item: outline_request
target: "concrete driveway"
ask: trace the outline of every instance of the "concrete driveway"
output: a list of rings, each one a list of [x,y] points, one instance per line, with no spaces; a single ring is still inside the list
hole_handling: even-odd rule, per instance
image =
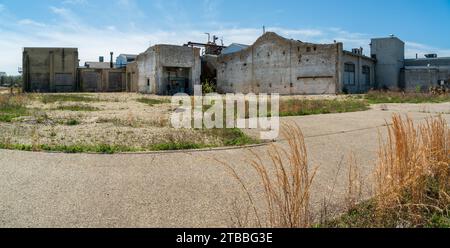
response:
[[[258,192],[258,178],[248,162],[252,157],[246,149],[193,152],[180,152],[157,154],[125,154],[107,155],[34,153],[15,151],[0,150],[0,227],[228,227],[233,224],[231,220],[234,201],[243,197],[239,186],[223,166],[216,159],[232,164],[247,183]],[[338,164],[342,162],[343,156],[353,152],[362,173],[367,177],[372,172],[378,146],[379,132],[384,133],[386,123],[394,112],[407,113],[416,121],[420,121],[427,117],[436,113],[446,113],[444,117],[450,124],[450,103],[442,104],[410,105],[388,104],[388,111],[382,111],[379,105],[372,110],[364,112],[283,118],[283,122],[296,122],[302,129],[306,138],[311,165],[319,167],[313,191],[314,203],[320,202],[324,196],[330,195],[333,202],[337,203],[342,202],[346,184],[345,168],[340,170]],[[255,152],[264,157],[267,147],[252,148]],[[286,146],[283,140],[276,142],[282,146]],[[370,189],[370,180],[366,180],[366,186]],[[335,184],[334,191],[329,190]],[[319,208],[319,204],[315,204],[315,209]]]

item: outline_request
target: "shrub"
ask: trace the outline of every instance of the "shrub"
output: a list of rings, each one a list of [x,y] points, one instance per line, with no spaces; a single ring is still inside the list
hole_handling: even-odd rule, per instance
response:
[[[216,84],[215,84],[211,81],[206,80],[202,85],[202,88],[203,94],[215,93],[217,91],[217,87]]]
[[[80,121],[79,121],[75,119],[69,119],[71,120],[67,120],[65,124],[68,126],[75,126],[80,124]]]

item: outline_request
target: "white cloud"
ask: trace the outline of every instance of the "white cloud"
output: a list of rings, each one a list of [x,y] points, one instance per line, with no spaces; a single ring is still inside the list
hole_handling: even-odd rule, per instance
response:
[[[26,25],[40,27],[46,27],[47,25],[43,23],[38,22],[30,19],[23,19],[18,22],[19,25]]]

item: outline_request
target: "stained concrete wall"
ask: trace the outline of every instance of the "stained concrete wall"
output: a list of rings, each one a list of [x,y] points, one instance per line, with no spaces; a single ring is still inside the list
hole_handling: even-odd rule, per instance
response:
[[[165,95],[169,95],[169,84],[166,71],[167,68],[179,68],[189,71],[187,78],[189,86],[188,85],[187,93],[192,93],[194,85],[199,85],[200,83],[201,68],[200,49],[182,46],[166,45],[157,45],[150,48],[145,52],[137,56],[137,71],[138,91],[142,93]]]
[[[71,92],[77,90],[77,69],[79,64],[77,48],[24,48],[23,53],[23,74],[24,82],[23,87],[25,92]]]
[[[128,63],[126,67],[126,88],[127,92],[139,92],[138,81],[138,63],[136,62],[131,62],[133,63]]]
[[[341,83],[342,87],[342,91],[347,92],[353,94],[366,93],[371,89],[375,87],[375,60],[371,58],[358,54],[352,53],[345,50],[342,55],[341,64],[342,71],[342,75],[344,75],[345,71],[345,63],[350,63],[355,65],[355,84],[344,84],[344,76],[342,76],[342,79]],[[370,70],[370,82],[367,84],[365,80],[365,76],[363,73],[363,66],[367,66]]]
[[[119,92],[126,91],[126,83],[125,68],[116,68],[100,69],[84,68],[80,68],[79,73],[80,91],[85,92]]]
[[[341,68],[340,56],[343,44],[339,43],[322,45],[318,44],[305,43],[298,41],[286,39],[272,32],[268,32],[263,35],[251,46],[239,52],[219,56],[218,61],[217,85],[219,93],[277,93],[285,95],[296,94],[334,94],[340,91],[341,77]]]
[[[405,91],[412,92],[419,90],[424,91],[428,91],[430,87],[435,87],[439,85],[441,81],[444,81],[449,88],[450,86],[450,67],[445,67],[437,68],[439,67],[423,68],[418,67],[414,68],[407,68],[402,72],[404,73],[405,87]]]
[[[389,37],[387,38],[380,38],[372,39],[371,44],[371,56],[377,60],[376,67],[375,66],[376,74],[376,86],[379,88],[387,88],[391,90],[397,90],[403,86],[400,83],[401,74],[400,73],[401,69],[404,68],[405,52],[405,43],[396,37]]]

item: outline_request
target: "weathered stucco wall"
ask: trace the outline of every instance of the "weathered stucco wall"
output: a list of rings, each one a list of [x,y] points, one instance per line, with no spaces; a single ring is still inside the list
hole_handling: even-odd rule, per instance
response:
[[[24,48],[23,55],[23,65],[24,91],[29,92],[71,92],[77,90],[77,70],[79,61],[78,58],[78,49],[74,48]]]
[[[193,93],[193,86],[200,84],[201,66],[200,53],[200,49],[182,46],[164,45],[157,45],[150,48],[145,52],[141,54],[137,57],[138,91],[142,93],[165,95],[169,94],[169,84],[165,67],[166,68],[181,68],[190,71],[186,77],[189,85],[186,93]]]
[[[250,47],[242,51],[225,55],[221,55],[218,59],[218,91],[221,93],[277,93],[286,95],[293,94],[334,94],[339,91],[340,79],[340,59],[339,55],[342,48],[341,43],[323,45],[300,42],[283,38],[274,33],[269,32],[262,36]]]

